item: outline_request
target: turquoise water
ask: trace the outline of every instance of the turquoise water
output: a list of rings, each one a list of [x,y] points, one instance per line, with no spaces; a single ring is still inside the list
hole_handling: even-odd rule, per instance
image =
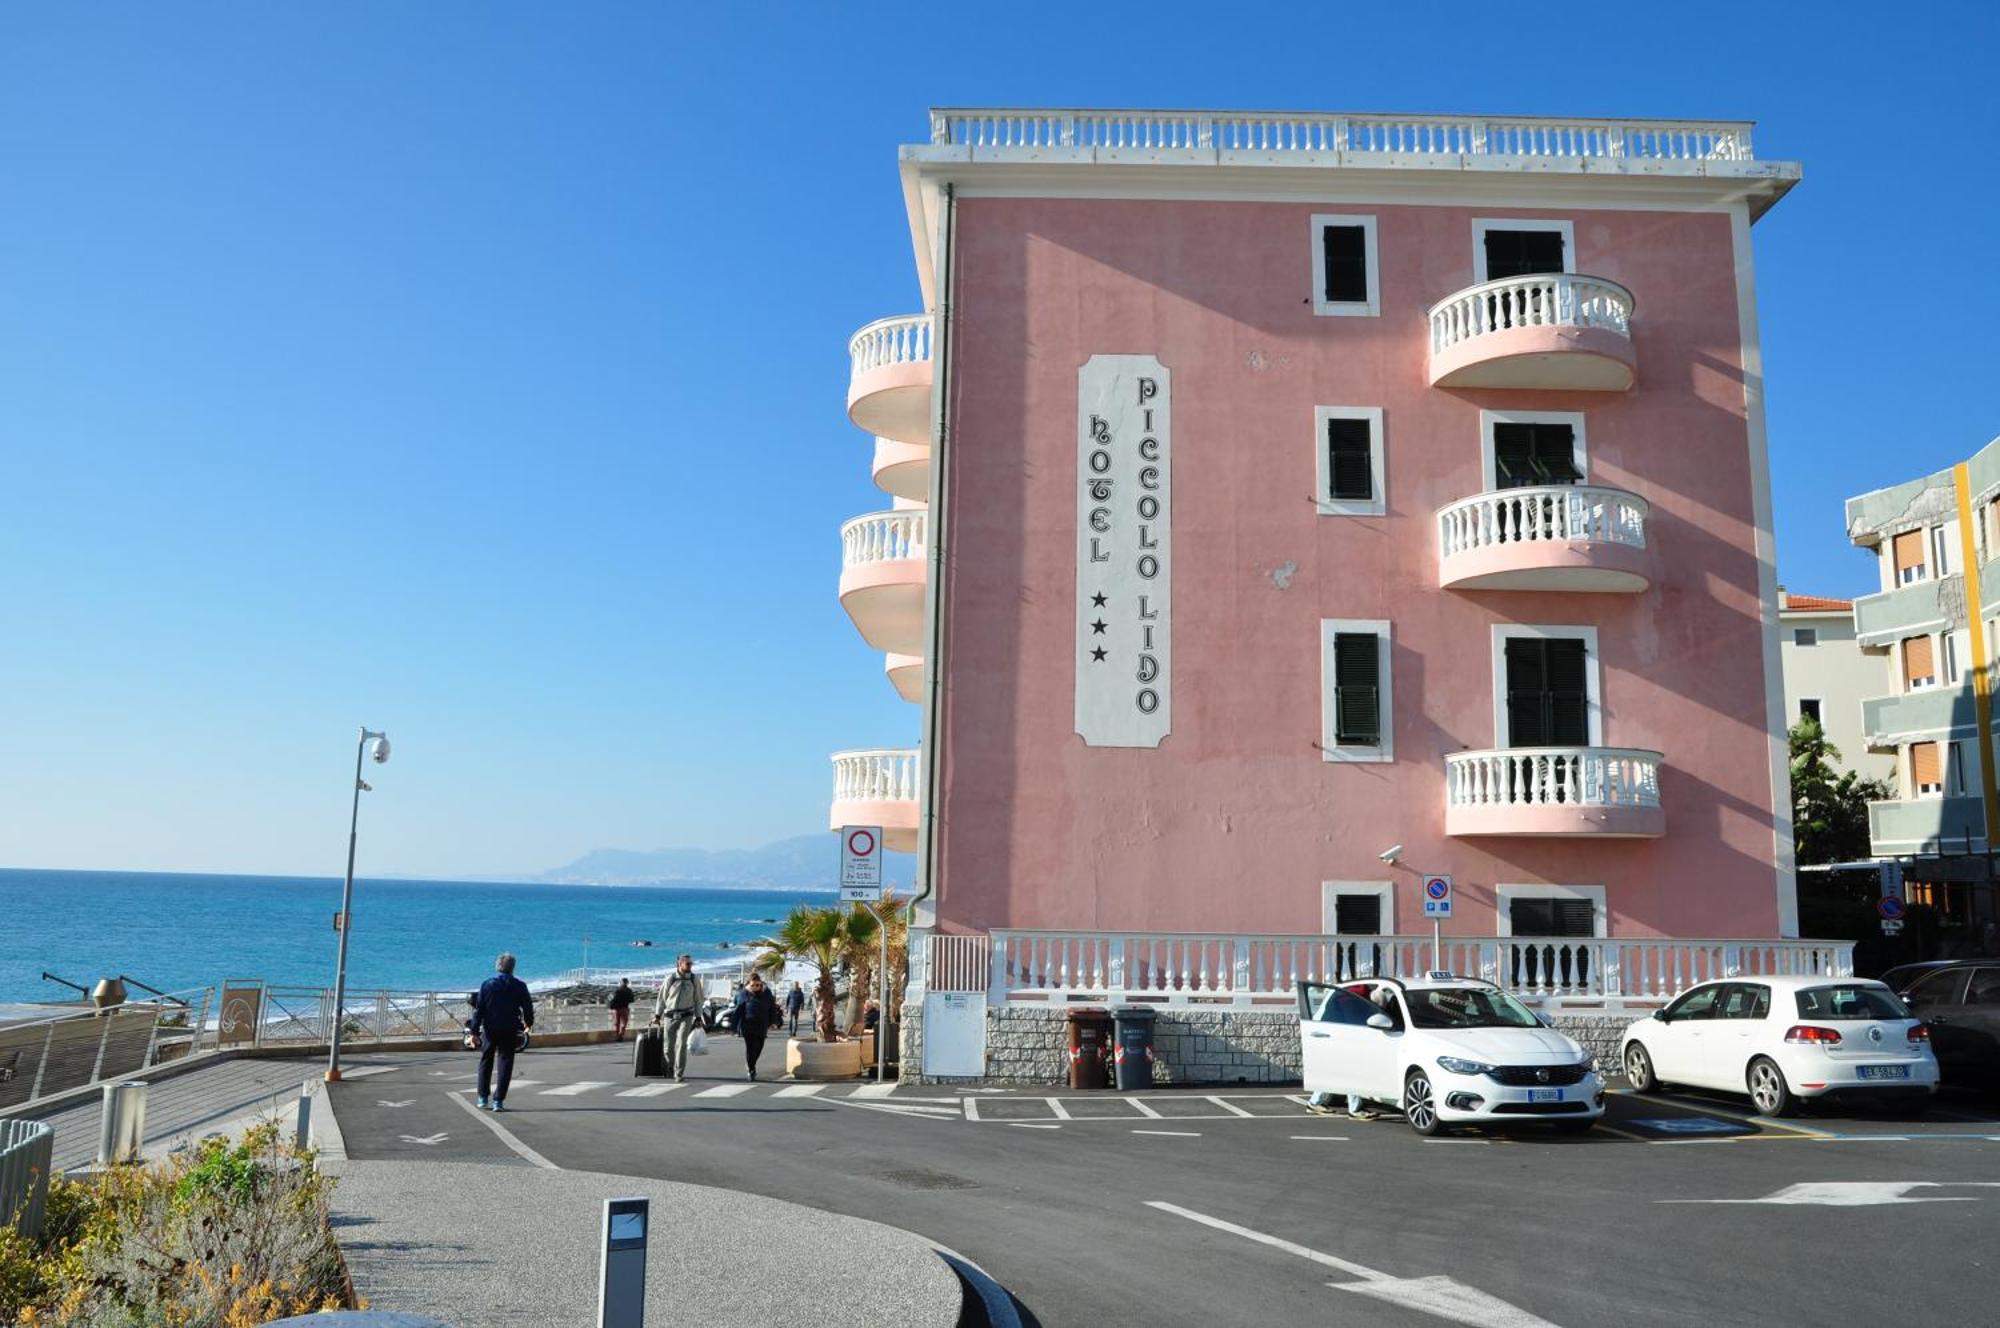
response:
[[[167,991],[215,984],[225,978],[259,978],[273,984],[332,985],[336,938],[331,922],[342,896],[340,879],[133,873],[0,870],[0,1001],[61,1000],[75,993],[39,977],[43,969],[87,986],[101,976],[125,974]],[[832,903],[832,891],[734,889],[700,884],[666,887],[623,887],[357,880],[348,962],[350,987],[458,991],[478,985],[502,949],[518,955],[518,974],[531,982],[583,966],[586,934],[591,968],[665,967],[683,950],[702,962],[722,961],[737,951],[721,947],[763,934],[796,903]],[[649,950],[631,946],[639,938],[654,942]]]

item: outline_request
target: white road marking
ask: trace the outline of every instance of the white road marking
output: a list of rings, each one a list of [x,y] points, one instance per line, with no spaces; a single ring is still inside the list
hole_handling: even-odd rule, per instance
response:
[[[1062,1120],[1069,1120],[1073,1119],[1057,1097],[1049,1097],[1044,1099],[1052,1115]]]
[[[1841,1207],[1938,1202],[1970,1202],[1982,1197],[1973,1195],[1932,1195],[1913,1197],[1908,1192],[1919,1189],[1954,1188],[2000,1188],[2000,1182],[1923,1182],[1810,1182],[1793,1184],[1764,1197],[1751,1199],[1672,1199],[1654,1201],[1664,1204],[1758,1205],[1808,1205]]]
[[[814,1096],[822,1092],[828,1086],[824,1083],[807,1083],[784,1086],[778,1089],[772,1096],[777,1097],[807,1097]]]
[[[957,1106],[947,1107],[889,1102],[859,1101],[835,1098],[828,1101],[845,1106],[905,1116],[917,1116],[934,1119],[938,1118],[963,1119],[961,1110]]]
[[[852,1090],[848,1096],[857,1099],[884,1098],[892,1095],[898,1086],[894,1081],[889,1083],[874,1083],[861,1085]]]
[[[499,1124],[493,1113],[482,1111],[465,1097],[448,1093],[447,1098],[460,1106],[494,1133],[506,1147],[533,1165],[546,1169],[560,1170],[556,1165],[524,1143]]]
[[[1161,1113],[1156,1111],[1136,1097],[1128,1099],[1129,1105],[1133,1107],[1142,1115],[1152,1119],[1162,1119]]]
[[[440,1132],[427,1137],[419,1137],[408,1135],[399,1136],[402,1142],[429,1146],[434,1146],[450,1137],[448,1133]]]
[[[1007,1122],[1015,1128],[1025,1128],[1051,1130],[1063,1128],[1059,1124],[1030,1122]]]
[[[551,1096],[575,1096],[601,1088],[610,1086],[610,1081],[582,1081],[543,1090],[540,1095]]]
[[[1351,1275],[1360,1281],[1328,1284],[1332,1288],[1360,1293],[1476,1328],[1557,1328],[1550,1322],[1444,1276],[1407,1279],[1398,1278],[1357,1263],[1163,1201],[1148,1201],[1147,1206],[1225,1231]]]
[[[1210,1101],[1228,1112],[1240,1117],[1252,1117],[1253,1113],[1235,1106],[1217,1096],[1208,1096],[1206,1100]]]
[[[698,1098],[723,1098],[732,1097],[750,1090],[754,1085],[747,1083],[724,1084],[701,1090],[692,1096]]]
[[[406,1107],[414,1103],[415,1099],[398,1101],[377,1100],[377,1106],[385,1108],[399,1108]]]
[[[341,1077],[343,1081],[363,1078],[392,1072],[401,1067],[384,1065],[353,1068],[342,1068]]]
[[[972,1122],[980,1122],[981,1118],[978,1109],[978,1098],[968,1097],[963,1099],[965,1119]]]
[[[1129,1132],[1137,1135],[1168,1136],[1179,1137],[1201,1137],[1201,1132],[1163,1130],[1133,1129]]]
[[[620,1091],[615,1096],[623,1098],[640,1098],[658,1096],[672,1092],[682,1087],[679,1083],[645,1085]]]
[[[1294,1135],[1289,1138],[1298,1141],[1331,1141],[1342,1142],[1349,1141],[1349,1136],[1338,1136],[1308,1135],[1304,1136]]]

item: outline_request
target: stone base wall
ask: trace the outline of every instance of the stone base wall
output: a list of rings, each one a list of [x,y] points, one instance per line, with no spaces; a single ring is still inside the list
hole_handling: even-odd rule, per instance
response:
[[[1290,1009],[1253,1010],[1158,1006],[1154,1028],[1154,1082],[1159,1085],[1297,1085],[1302,1077],[1298,1020]],[[1067,1038],[1064,1007],[1016,1005],[988,1008],[985,1083],[1062,1086],[1068,1079]],[[1555,1027],[1601,1058],[1606,1075],[1618,1072],[1618,1040],[1639,1013],[1582,1012],[1551,1015]],[[922,1007],[914,1003],[904,1007],[901,1039],[904,1079],[913,1082],[957,1082],[922,1077]]]

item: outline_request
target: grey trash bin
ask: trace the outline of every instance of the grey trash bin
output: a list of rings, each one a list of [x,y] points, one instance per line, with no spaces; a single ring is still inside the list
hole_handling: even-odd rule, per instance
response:
[[[1153,1029],[1156,1013],[1153,1009],[1142,1007],[1121,1007],[1114,1012],[1116,1027],[1115,1050],[1116,1088],[1121,1091],[1134,1091],[1153,1087]]]

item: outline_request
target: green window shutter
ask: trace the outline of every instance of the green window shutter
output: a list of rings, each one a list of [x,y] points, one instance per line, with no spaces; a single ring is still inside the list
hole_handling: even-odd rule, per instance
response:
[[[1509,918],[1512,934],[1518,937],[1557,938],[1592,937],[1595,933],[1594,902],[1588,899],[1558,898],[1515,898],[1510,901]]]
[[[1361,226],[1327,225],[1322,232],[1324,285],[1322,298],[1329,303],[1365,303],[1368,298],[1368,275],[1366,265],[1366,229]]]
[[[1341,632],[1335,635],[1335,738],[1339,745],[1379,746],[1381,742],[1379,639],[1376,634]]]
[[[1495,485],[1501,489],[1530,485],[1573,484],[1582,480],[1575,463],[1573,427],[1566,424],[1548,424],[1496,423],[1493,434]]]
[[[1369,501],[1375,498],[1372,457],[1372,423],[1366,419],[1336,418],[1327,420],[1329,499],[1340,501]]]
[[[1506,697],[1510,747],[1581,746],[1588,744],[1587,662],[1584,641],[1576,638],[1511,638],[1505,647]]]

